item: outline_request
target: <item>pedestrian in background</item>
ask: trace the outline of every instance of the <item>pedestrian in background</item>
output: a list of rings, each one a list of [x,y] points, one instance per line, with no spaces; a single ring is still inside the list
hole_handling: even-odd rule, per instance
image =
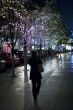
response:
[[[32,92],[34,100],[37,100],[37,96],[39,93],[41,85],[41,81],[42,77],[41,72],[40,70],[39,72],[38,65],[42,65],[42,59],[41,61],[40,56],[39,58],[36,51],[32,51],[32,54],[28,61],[28,63],[31,67],[30,72],[30,79],[32,83]]]

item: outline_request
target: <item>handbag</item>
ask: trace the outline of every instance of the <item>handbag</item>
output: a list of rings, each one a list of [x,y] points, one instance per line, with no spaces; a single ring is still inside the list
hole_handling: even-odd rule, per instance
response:
[[[38,64],[38,71],[40,72],[44,72],[44,69],[42,64]]]

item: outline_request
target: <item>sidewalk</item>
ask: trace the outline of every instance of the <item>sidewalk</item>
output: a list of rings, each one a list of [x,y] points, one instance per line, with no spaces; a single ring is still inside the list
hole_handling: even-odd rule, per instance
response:
[[[24,73],[22,67],[20,71],[18,67],[16,74],[18,76],[15,78],[9,77],[12,75],[9,73],[12,73],[8,71],[4,73],[2,73],[0,75],[0,110],[23,110],[24,104]]]
[[[29,79],[29,71],[27,76],[24,75],[23,67],[19,67],[16,71],[17,77],[13,79],[14,78],[9,77],[10,75],[11,74],[7,73],[0,74],[0,110],[73,110],[73,77],[73,68],[69,65],[72,65],[73,63],[71,62],[70,61],[70,57],[67,57],[70,55],[66,55],[64,58],[64,60],[60,62],[59,60],[55,59],[50,60],[44,63],[45,72],[41,74],[43,75],[42,84],[39,96],[38,97],[37,103],[35,105],[34,103],[31,90],[31,81]]]

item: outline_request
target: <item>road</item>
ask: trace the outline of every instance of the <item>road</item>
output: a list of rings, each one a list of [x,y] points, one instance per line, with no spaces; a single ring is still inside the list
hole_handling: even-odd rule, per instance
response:
[[[42,74],[43,77],[42,82],[40,93],[38,97],[37,103],[35,104],[33,100],[31,87],[32,89],[31,81],[29,79],[29,65],[28,68],[28,73],[26,76],[24,73],[24,67],[17,67],[15,70],[15,72],[17,76],[18,77],[14,78],[10,77],[11,71],[8,70],[4,73],[0,74],[0,110],[73,110],[73,53],[68,53],[64,54],[61,54],[61,59],[60,57],[56,58],[49,59],[49,58],[43,62],[44,68],[45,71]]]

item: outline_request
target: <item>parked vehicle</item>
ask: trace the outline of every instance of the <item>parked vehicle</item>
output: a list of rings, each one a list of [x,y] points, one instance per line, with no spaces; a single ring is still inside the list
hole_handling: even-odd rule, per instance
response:
[[[0,71],[5,71],[6,67],[6,61],[4,60],[0,60]]]
[[[5,66],[8,67],[10,67],[12,64],[12,58],[11,54],[8,54],[4,52],[3,51],[0,55],[0,61],[2,66],[3,62],[2,61],[6,62],[5,63]],[[19,59],[20,59],[18,56],[14,55],[14,64],[15,66],[19,64],[20,63]]]
[[[23,53],[20,57],[20,63],[23,64],[24,64],[24,55]],[[30,53],[27,53],[27,61],[31,55]]]

